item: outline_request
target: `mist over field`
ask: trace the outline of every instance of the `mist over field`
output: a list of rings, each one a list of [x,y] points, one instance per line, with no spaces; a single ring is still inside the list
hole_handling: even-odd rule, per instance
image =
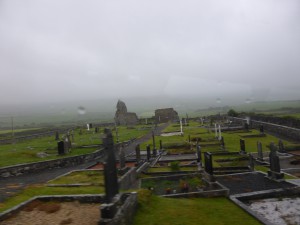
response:
[[[21,1],[15,0],[1,0],[0,5],[0,116],[45,114],[50,115],[60,115],[77,114],[78,107],[84,107],[87,113],[100,113],[113,115],[117,101],[121,99],[127,104],[128,110],[139,113],[152,112],[157,108],[172,107],[183,113],[205,108],[247,104],[259,101],[299,100],[300,66],[300,2],[296,0],[277,1],[273,0],[260,1],[234,0],[224,1],[220,0],[156,1],[142,1],[132,0],[120,1],[38,0]]]

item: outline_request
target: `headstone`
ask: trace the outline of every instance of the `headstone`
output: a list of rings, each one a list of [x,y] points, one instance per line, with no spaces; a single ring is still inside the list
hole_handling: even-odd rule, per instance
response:
[[[147,161],[150,161],[151,155],[150,145],[147,145],[146,149],[147,153]]]
[[[64,141],[59,141],[58,144],[58,155],[63,155],[65,153],[64,148]]]
[[[247,131],[249,131],[249,124],[246,122],[244,125],[244,129]]]
[[[225,145],[224,138],[225,137],[221,136],[221,140],[220,141],[222,150],[225,150]]]
[[[98,127],[95,127],[95,133],[98,133]]]
[[[213,175],[213,170],[212,157],[211,153],[207,152],[204,152],[205,168],[205,170],[208,174]]]
[[[278,151],[282,153],[285,152],[283,141],[280,139],[278,143]]]
[[[249,154],[249,167],[251,171],[254,171],[254,167],[255,163],[254,165],[254,159],[252,154]]]
[[[268,171],[268,176],[270,179],[279,180],[283,179],[284,175],[284,174],[280,172],[280,161],[276,151],[276,147],[273,142],[272,144],[271,142],[270,147],[271,150],[269,155],[270,167],[270,171]]]
[[[139,163],[141,159],[140,150],[140,146],[138,143],[135,148],[136,154],[136,159],[137,163]]]
[[[93,128],[93,124],[91,122],[89,125],[90,128]]]
[[[57,130],[55,133],[55,140],[58,141],[59,139],[59,132]]]
[[[219,135],[218,138],[220,142],[222,136],[221,131],[221,125],[219,125],[218,127],[219,133]]]
[[[105,128],[104,132],[104,136],[102,141],[103,143],[104,149],[106,156],[106,161],[104,164],[104,171],[105,191],[105,199],[106,203],[110,203],[112,201],[113,197],[117,195],[119,193],[118,180],[117,173],[115,156],[113,138],[111,131],[109,129]]]
[[[245,145],[245,140],[244,139],[240,139],[240,153],[242,154],[246,154]]]
[[[197,162],[200,163],[202,162],[201,149],[200,145],[197,144],[197,148],[196,146],[197,150]]]
[[[148,122],[147,118],[145,118],[145,119],[145,123],[147,126]]]
[[[260,130],[260,134],[264,134],[264,126],[262,125],[261,124],[259,128]]]
[[[152,131],[152,135],[153,147],[153,152],[155,150],[156,152],[156,146],[155,139],[155,135],[154,131]]]
[[[125,153],[122,145],[121,147],[120,145],[119,156],[120,169],[122,169],[126,167],[126,162]]]
[[[219,137],[218,136],[217,128],[217,124],[215,124],[215,138]]]
[[[154,147],[153,149],[153,156],[156,157],[157,155],[157,151]]]
[[[159,141],[160,145],[160,150],[164,149],[163,148],[162,144],[162,140]]]
[[[262,147],[262,143],[258,141],[257,144],[257,148],[258,152],[257,157],[258,155],[257,159],[260,161],[264,161],[263,156]]]

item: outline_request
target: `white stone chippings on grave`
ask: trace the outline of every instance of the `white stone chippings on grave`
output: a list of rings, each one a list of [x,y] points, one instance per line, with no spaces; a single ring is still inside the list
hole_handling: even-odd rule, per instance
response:
[[[296,224],[300,224],[300,198],[286,198],[280,199],[275,198],[271,199],[267,199],[253,202],[250,206],[251,209],[267,219],[268,220],[273,224],[284,225]]]

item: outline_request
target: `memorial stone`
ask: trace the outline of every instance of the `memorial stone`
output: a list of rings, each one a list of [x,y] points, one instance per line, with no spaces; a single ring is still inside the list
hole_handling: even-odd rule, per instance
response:
[[[147,161],[150,161],[151,156],[150,145],[147,145],[146,149],[147,153]]]
[[[278,145],[278,151],[282,153],[285,152],[284,145],[282,140],[279,140]]]
[[[263,161],[264,160],[263,157],[262,147],[262,143],[258,141],[257,144],[257,148],[258,152],[257,157],[258,155],[257,159],[260,161]]]
[[[202,159],[201,153],[201,149],[200,145],[197,144],[197,162],[200,163],[201,163]]]
[[[57,130],[55,133],[55,140],[58,141],[59,139],[59,132]]]
[[[208,174],[213,175],[213,170],[212,157],[211,153],[207,152],[204,152],[205,168],[205,170]]]
[[[137,163],[139,163],[141,159],[140,150],[140,146],[138,143],[135,148],[136,154],[136,159]]]
[[[246,154],[245,145],[245,140],[244,139],[240,139],[240,153],[245,154]]]
[[[119,193],[118,180],[117,173],[115,156],[113,138],[112,134],[110,130],[106,128],[104,131],[104,136],[102,141],[106,157],[106,161],[104,164],[104,173],[105,193],[105,199],[106,203],[110,203],[112,201],[113,197],[117,195]]]
[[[162,144],[162,140],[160,140],[160,150],[164,149],[163,148]]]
[[[58,144],[58,153],[59,155],[63,155],[65,153],[64,150],[64,141],[59,141]]]
[[[273,142],[272,144],[271,142],[270,147],[271,150],[269,156],[270,167],[270,171],[268,171],[268,176],[270,179],[279,180],[283,179],[284,178],[284,174],[280,172],[280,161],[276,151],[276,147]]]

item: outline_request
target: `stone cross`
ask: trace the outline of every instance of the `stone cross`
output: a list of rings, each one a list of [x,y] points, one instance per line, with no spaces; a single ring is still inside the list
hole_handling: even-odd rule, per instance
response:
[[[106,128],[105,127],[103,139],[102,140],[106,157],[106,161],[104,164],[104,171],[105,191],[105,199],[106,203],[110,203],[112,201],[113,197],[117,195],[119,192],[118,179],[117,175],[116,162],[114,148],[113,137],[110,129]]]
[[[246,154],[245,145],[245,140],[244,139],[240,139],[240,153],[245,154]]]
[[[212,157],[211,153],[207,152],[204,152],[205,168],[205,170],[208,174],[213,175],[213,170]]]
[[[263,159],[262,144],[261,142],[257,141],[257,148],[258,152],[257,157],[258,155],[257,159],[260,161],[263,161],[265,159]]]
[[[140,146],[138,143],[135,148],[136,154],[136,159],[137,163],[139,163],[141,159],[140,150]]]
[[[147,153],[147,161],[150,161],[151,156],[150,145],[147,145],[146,149]]]
[[[122,145],[120,146],[119,155],[120,169],[122,169],[126,167],[126,161],[124,149]]]

